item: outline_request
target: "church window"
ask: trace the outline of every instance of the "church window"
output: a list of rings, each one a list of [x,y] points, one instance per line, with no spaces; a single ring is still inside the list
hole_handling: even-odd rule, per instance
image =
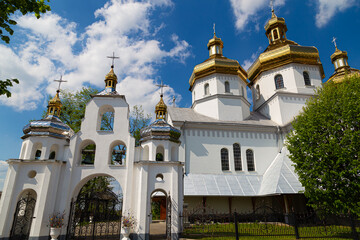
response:
[[[156,149],[156,155],[155,157],[156,161],[164,161],[164,147],[162,146],[158,146]]]
[[[258,84],[256,87],[256,98],[257,100],[260,99],[260,88]]]
[[[344,66],[344,64],[343,59],[339,59],[339,65],[340,67]]]
[[[222,148],[221,151],[221,162],[222,170],[224,171],[228,171],[229,169],[229,161],[228,150],[226,148]]]
[[[279,75],[276,75],[274,79],[275,80],[275,84],[277,90],[278,89],[284,88],[283,78],[281,74],[277,74]]]
[[[242,171],[241,156],[241,149],[239,144],[235,143],[234,145],[233,143],[233,147],[234,159],[235,171]]]
[[[226,81],[225,84],[225,91],[226,93],[230,93],[230,85],[228,81]]]
[[[246,152],[247,165],[248,171],[255,171],[254,159],[254,155],[253,150],[249,149],[247,149]]]
[[[81,154],[81,164],[86,165],[93,165],[94,163],[95,158],[96,146],[95,144],[88,144],[82,149]]]
[[[36,150],[35,156],[35,160],[39,160],[41,156],[42,151],[38,149],[39,150]]]
[[[56,153],[55,151],[52,151],[49,156],[49,159],[55,159]]]
[[[111,165],[125,165],[126,155],[126,145],[122,144],[119,144],[114,147],[113,148],[111,154]]]
[[[334,62],[335,68],[336,70],[338,67],[338,62],[336,61]]]
[[[311,86],[311,83],[310,78],[308,73],[304,71],[303,73],[304,81],[305,85],[307,86]]]
[[[278,31],[279,30],[275,29],[273,31],[274,36],[274,40],[277,40],[279,38],[278,35]]]
[[[209,89],[209,85],[207,82],[204,86],[204,93],[205,95],[209,95],[210,94]]]

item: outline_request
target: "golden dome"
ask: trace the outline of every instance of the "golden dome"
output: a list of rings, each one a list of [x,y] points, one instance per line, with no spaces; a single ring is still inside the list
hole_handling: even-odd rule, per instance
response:
[[[156,106],[155,109],[156,119],[165,119],[165,118],[167,111],[167,107],[163,100],[163,96],[162,94],[159,102]]]
[[[117,77],[115,73],[114,72],[114,68],[112,65],[111,68],[109,72],[105,77],[105,81],[109,80],[116,81],[117,84]]]
[[[241,67],[238,61],[226,58],[222,54],[223,45],[223,41],[214,34],[214,38],[210,39],[207,45],[209,52],[209,58],[202,63],[195,66],[192,74],[189,80],[190,90],[193,86],[196,80],[215,73],[219,73],[237,75],[248,85],[247,78],[247,74],[245,70]]]
[[[59,96],[59,90],[57,90],[57,92],[55,96],[49,101],[48,106],[47,115],[54,115],[59,117],[60,116],[62,104],[60,99]]]
[[[301,46],[295,42],[287,39],[286,37],[287,27],[284,18],[280,18],[276,16],[272,9],[272,16],[270,20],[266,23],[265,28],[265,33],[268,38],[269,42],[268,46],[265,50],[250,67],[247,72],[248,78],[250,81],[250,85],[254,84],[255,79],[263,72],[292,63],[298,63],[303,64],[314,65],[319,66],[322,78],[326,77],[325,76],[322,64],[321,64],[317,48],[313,47]]]
[[[340,82],[347,76],[349,77],[355,75],[360,75],[360,71],[358,69],[354,69],[349,66],[347,53],[346,51],[342,51],[337,48],[337,46],[335,46],[336,50],[335,51],[331,56],[331,60],[334,65],[335,69],[335,72],[330,76],[328,81]]]

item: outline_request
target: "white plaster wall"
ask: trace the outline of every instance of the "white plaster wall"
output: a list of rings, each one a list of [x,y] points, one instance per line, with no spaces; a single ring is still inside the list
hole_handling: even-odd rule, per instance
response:
[[[254,102],[254,110],[255,110],[266,101],[277,91],[284,91],[294,93],[302,93],[313,94],[315,88],[321,86],[322,84],[321,76],[319,66],[308,65],[298,64],[289,64],[261,73],[255,81],[255,83],[252,87],[252,91]],[[281,74],[283,77],[284,85],[283,89],[276,90],[274,78],[276,74]],[[303,71],[308,72],[310,77],[312,86],[305,86],[303,75]],[[256,99],[255,94],[255,89],[258,84],[260,88],[260,99]]]
[[[219,109],[218,103],[219,105],[218,99],[214,98],[212,98],[205,101],[200,102],[202,103],[195,103],[197,104],[193,105],[193,109],[197,112],[206,116],[211,117],[215,119],[219,119],[219,113],[218,109]]]
[[[278,153],[278,138],[274,127],[274,132],[250,132],[231,130],[201,129],[187,128],[185,132],[186,136],[186,143],[180,147],[180,156],[186,156],[186,173],[236,174],[242,174],[246,173],[253,174],[258,174],[262,175],[264,173]],[[233,148],[233,143],[239,143],[241,147],[242,171],[235,171],[234,163]],[[220,152],[222,148],[227,148],[229,153],[230,171],[221,171],[221,157]],[[249,172],[247,170],[246,155],[246,149],[252,149],[254,153],[255,171]],[[181,134],[184,135],[184,130]]]

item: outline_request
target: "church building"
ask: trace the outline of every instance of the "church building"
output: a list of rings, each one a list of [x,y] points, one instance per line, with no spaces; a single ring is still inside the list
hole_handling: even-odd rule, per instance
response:
[[[313,97],[315,88],[322,86],[322,81],[325,77],[318,50],[314,47],[302,46],[286,38],[287,27],[284,18],[277,17],[273,10],[271,18],[265,25],[265,34],[270,44],[246,72],[236,60],[226,58],[223,53],[224,42],[214,34],[208,43],[209,58],[195,66],[189,81],[189,89],[192,94],[192,107],[186,108],[165,105],[162,93],[159,102],[155,107],[156,121],[141,130],[140,146],[136,146],[129,130],[129,106],[124,95],[120,95],[116,90],[118,80],[112,64],[110,71],[105,77],[105,89],[92,97],[87,104],[80,131],[75,134],[71,128],[59,119],[62,105],[58,90],[54,98],[50,100],[45,118],[31,122],[23,128],[22,145],[18,159],[8,159],[9,166],[0,203],[0,239],[48,239],[49,233],[48,221],[49,215],[55,212],[65,212],[65,225],[61,231],[62,239],[85,239],[89,231],[95,236],[127,234],[117,221],[118,216],[133,216],[137,223],[132,231],[135,239],[149,239],[150,225],[152,221],[152,202],[160,203],[161,217],[166,219],[166,233],[169,239],[178,239],[182,228],[182,216],[184,211],[200,207],[207,207],[223,213],[255,211],[258,206],[266,205],[285,213],[304,211],[306,206],[306,199],[300,192],[304,189],[298,179],[284,143],[286,136],[292,129],[291,123],[305,105],[307,99]],[[111,192],[93,191],[82,197],[83,187],[92,179],[105,176],[114,178],[120,184],[121,200]],[[336,70],[329,80],[340,81],[345,75],[358,74],[359,70],[350,68],[347,59],[347,53],[336,48],[331,58]],[[251,88],[253,102],[252,107],[246,93]],[[105,210],[108,221],[101,221]]]

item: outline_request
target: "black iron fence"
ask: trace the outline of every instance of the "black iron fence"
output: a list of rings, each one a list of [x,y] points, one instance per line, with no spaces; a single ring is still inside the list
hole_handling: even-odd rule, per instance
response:
[[[183,226],[183,237],[190,238],[238,239],[242,237],[266,237],[286,239],[287,238],[293,239],[308,238],[335,238],[354,239],[359,240],[360,226],[360,219],[354,217],[349,215],[331,215],[320,212],[311,211],[304,213],[292,213],[288,214],[274,211],[273,209],[266,207],[261,208],[249,213],[236,213],[238,212],[223,214],[219,213],[209,208],[204,208],[200,207],[190,211],[185,211],[182,216]]]

